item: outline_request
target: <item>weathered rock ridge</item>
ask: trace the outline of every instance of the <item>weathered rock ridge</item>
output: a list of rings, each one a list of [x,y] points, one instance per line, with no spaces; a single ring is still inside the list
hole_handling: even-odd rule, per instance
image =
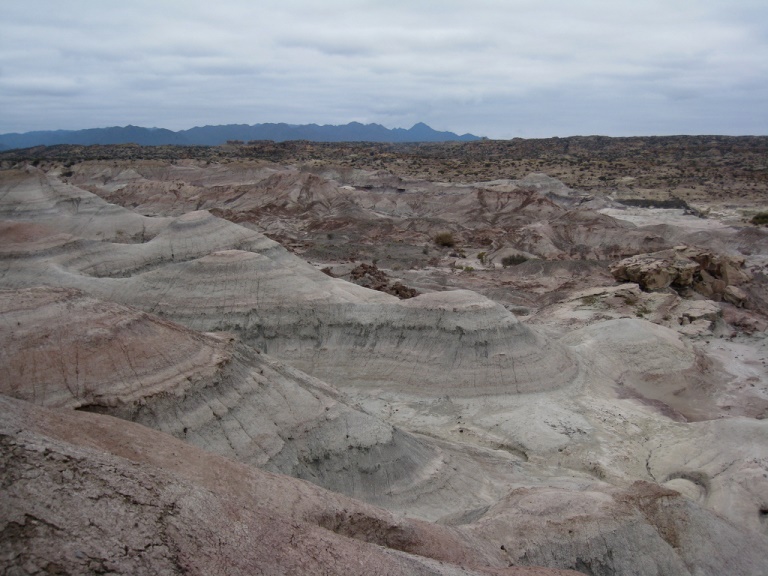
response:
[[[304,478],[329,489],[413,512],[423,508],[426,516],[447,487],[465,495],[444,508],[444,513],[487,504],[489,498],[473,495],[471,487],[488,483],[473,469],[480,465],[451,450],[439,448],[345,404],[337,389],[236,342],[233,336],[225,334],[202,334],[134,309],[100,301],[72,289],[35,288],[0,292],[0,318],[4,324],[17,327],[1,337],[0,365],[4,369],[0,393],[45,406],[105,413],[150,426],[205,449],[265,469]],[[484,472],[493,477],[492,467]]]
[[[428,293],[406,301],[326,276],[258,233],[226,222],[204,212],[192,212],[165,223],[148,242],[130,244],[89,240],[59,234],[44,238],[45,250],[39,250],[37,241],[27,251],[10,243],[4,256],[10,271],[7,287],[33,286],[41,281],[82,290],[105,299],[125,303],[174,319],[191,328],[204,331],[235,330],[248,342],[310,373],[340,384],[355,382],[417,390],[439,384],[456,395],[469,388],[469,393],[526,392],[564,387],[576,373],[576,365],[563,348],[525,326],[502,307],[472,292]],[[66,211],[38,216],[43,226],[53,219],[58,230],[80,230],[80,216],[70,219]],[[123,226],[139,226],[146,219],[126,210],[114,235],[125,234]],[[80,190],[81,204],[94,205],[104,202]],[[15,224],[25,219],[14,210],[9,213]],[[20,198],[8,193],[6,202],[18,202]],[[36,175],[26,186],[35,189]],[[15,228],[11,227],[7,233],[12,239]]]

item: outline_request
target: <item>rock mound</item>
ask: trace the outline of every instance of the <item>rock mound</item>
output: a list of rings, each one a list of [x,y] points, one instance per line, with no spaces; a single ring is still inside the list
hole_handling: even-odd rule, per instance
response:
[[[718,417],[721,413],[717,406],[718,376],[713,366],[675,331],[643,320],[625,318],[601,322],[570,333],[563,340],[572,345],[582,356],[594,359],[591,367],[614,384],[616,393],[621,397],[637,399],[671,417],[686,420],[698,420]]]
[[[454,499],[457,508],[484,504],[488,498],[477,499],[467,488],[474,482],[466,473],[475,463],[415,437],[345,404],[337,391],[326,384],[237,343],[231,335],[199,333],[132,308],[103,302],[71,289],[39,288],[0,292],[0,320],[12,329],[0,333],[0,365],[3,371],[0,392],[44,406],[71,408],[108,414],[150,426],[208,450],[254,466],[303,478],[325,487],[397,509],[407,507],[414,514],[442,514],[446,506],[438,504],[447,489],[464,491],[469,498]]]
[[[92,572],[105,571],[120,574],[203,572],[213,574],[291,573],[368,574],[372,573],[549,575],[564,571],[517,567],[535,563],[575,568],[589,574],[629,573],[647,576],[666,572],[684,575],[726,573],[759,574],[765,565],[765,537],[737,527],[669,489],[642,481],[622,490],[594,484],[572,490],[557,488],[517,488],[470,526],[448,527],[407,519],[290,478],[273,475],[212,454],[149,429],[101,415],[45,409],[0,396],[0,457],[4,473],[0,551],[3,570]]]
[[[144,427],[105,416],[71,411],[53,411],[0,396],[0,460],[3,472],[3,497],[0,503],[0,568],[5,573],[59,573],[164,574],[203,573],[212,575],[297,573],[334,574],[414,574],[455,575],[506,574],[513,576],[567,574],[557,570],[510,568],[491,547],[443,527],[396,517],[387,512],[286,477],[273,475],[213,454]]]
[[[246,341],[312,375],[343,386],[384,387],[414,393],[496,394],[533,392],[561,388],[573,380],[578,368],[565,349],[517,321],[511,313],[486,298],[470,292],[426,294],[406,300],[329,277],[259,233],[216,218],[206,211],[197,211],[163,221],[150,241],[129,245],[68,237],[57,244],[55,249],[42,251],[34,243],[20,246],[8,255],[10,288],[48,284],[75,288],[105,300],[118,302],[161,315],[198,331],[234,331]],[[52,208],[36,219],[45,225],[55,219],[59,226],[92,237],[87,225],[66,225],[72,215],[67,211]],[[79,194],[93,203],[111,206],[81,190]],[[152,220],[124,210],[127,219]],[[113,207],[108,212],[119,214],[121,209]]]

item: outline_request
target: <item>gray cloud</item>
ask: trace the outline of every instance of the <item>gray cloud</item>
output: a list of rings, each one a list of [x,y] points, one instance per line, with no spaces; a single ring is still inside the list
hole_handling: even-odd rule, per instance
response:
[[[30,0],[5,7],[0,29],[0,132],[133,124],[162,126],[174,129],[217,123],[295,122],[344,123],[353,120],[405,127],[422,120],[436,128],[501,137],[581,134],[768,133],[768,111],[763,103],[768,89],[768,4],[751,0],[645,0],[480,0],[471,4],[463,1],[287,0],[224,0],[214,3],[137,0],[116,4],[90,0]]]

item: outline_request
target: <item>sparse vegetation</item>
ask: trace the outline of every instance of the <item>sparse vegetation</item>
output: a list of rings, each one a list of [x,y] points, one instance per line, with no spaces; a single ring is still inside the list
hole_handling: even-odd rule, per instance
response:
[[[328,439],[315,434],[309,427],[318,419],[313,406],[305,414],[298,405],[282,429],[275,429],[274,418],[263,418],[266,428],[254,432],[292,441],[298,425],[303,437],[297,438],[297,449],[304,450],[305,462],[312,466],[336,456],[328,451],[329,445],[354,467],[356,461],[349,459],[362,457],[362,473],[370,463],[370,451],[378,448],[366,440],[370,426],[379,426],[382,421],[403,422],[416,413],[425,434],[433,432],[429,422],[434,421],[444,432],[466,439],[467,454],[455,459],[461,468],[449,472],[472,478],[473,468],[479,468],[473,457],[478,446],[508,452],[511,459],[498,459],[498,468],[492,459],[480,462],[487,470],[488,506],[497,506],[492,500],[493,493],[503,499],[508,482],[528,482],[546,490],[570,485],[574,474],[585,479],[588,471],[596,479],[619,480],[622,485],[649,478],[652,471],[659,482],[675,479],[674,474],[694,485],[677,485],[693,495],[707,495],[708,479],[721,471],[717,460],[710,467],[707,459],[700,471],[674,473],[674,470],[689,470],[685,463],[698,456],[696,450],[701,449],[706,455],[721,451],[729,463],[735,457],[750,462],[756,456],[747,450],[740,451],[726,434],[722,443],[713,445],[709,437],[678,454],[682,460],[673,462],[677,454],[666,455],[672,475],[651,465],[648,447],[636,440],[641,431],[653,431],[660,447],[691,437],[685,421],[691,410],[707,417],[730,417],[732,421],[745,415],[763,418],[768,415],[761,406],[754,407],[754,388],[742,380],[720,383],[724,395],[728,393],[728,407],[709,400],[709,390],[689,386],[681,394],[668,385],[664,394],[645,396],[644,384],[677,382],[675,358],[686,362],[687,350],[669,347],[669,371],[665,367],[647,373],[643,367],[646,359],[653,361],[656,346],[672,341],[664,334],[656,334],[652,325],[631,326],[631,319],[640,318],[659,323],[663,314],[665,324],[704,342],[722,331],[708,320],[721,312],[718,304],[695,301],[695,308],[678,299],[671,290],[649,295],[633,280],[631,285],[613,277],[614,259],[624,253],[635,255],[639,250],[648,250],[654,260],[667,258],[658,254],[667,244],[676,243],[679,235],[672,226],[663,234],[641,229],[634,237],[613,220],[588,213],[588,206],[578,213],[565,213],[545,199],[516,207],[540,196],[523,190],[507,193],[503,185],[497,191],[502,199],[509,196],[509,203],[502,206],[487,190],[482,209],[469,204],[478,198],[465,194],[466,203],[450,203],[446,208],[444,185],[420,184],[419,194],[410,189],[412,180],[403,179],[407,197],[395,198],[400,202],[413,201],[413,212],[401,218],[407,211],[392,211],[390,215],[365,213],[355,206],[372,206],[371,198],[394,196],[394,179],[389,173],[347,174],[344,170],[365,159],[382,167],[400,166],[394,154],[368,159],[367,153],[346,157],[340,156],[328,164],[335,168],[327,168],[320,161],[291,164],[284,173],[276,164],[256,156],[245,158],[247,148],[266,150],[265,158],[278,143],[249,145],[225,150],[233,156],[233,165],[225,170],[213,164],[210,169],[215,174],[215,189],[202,185],[213,180],[201,177],[197,168],[203,168],[206,159],[186,163],[179,160],[179,168],[167,170],[168,162],[138,162],[134,165],[124,160],[78,165],[69,187],[50,186],[51,193],[59,193],[57,229],[89,232],[84,238],[95,238],[103,230],[113,230],[110,241],[99,243],[101,262],[111,258],[120,267],[112,269],[101,267],[116,287],[124,274],[124,261],[118,257],[132,247],[118,246],[117,242],[146,242],[160,234],[165,243],[153,242],[149,248],[158,248],[147,254],[147,250],[132,251],[136,256],[152,257],[131,263],[134,271],[156,266],[168,267],[170,273],[153,274],[154,280],[171,279],[162,295],[167,305],[158,307],[156,314],[169,320],[173,310],[195,301],[203,304],[189,308],[189,314],[200,313],[199,325],[219,325],[222,330],[237,332],[230,340],[260,331],[256,336],[268,339],[276,329],[282,339],[295,336],[284,348],[287,368],[279,374],[281,380],[271,383],[268,359],[237,352],[236,344],[176,330],[173,334],[192,337],[193,351],[202,345],[215,347],[207,355],[217,362],[218,350],[233,360],[226,373],[233,386],[243,387],[234,377],[246,377],[245,386],[258,380],[266,391],[246,408],[257,415],[269,415],[271,394],[276,389],[276,409],[285,413],[283,398],[289,395],[295,384],[287,377],[292,361],[301,359],[291,352],[298,346],[311,355],[313,367],[337,384],[346,378],[347,386],[387,384],[387,390],[358,407],[364,411],[348,421],[350,426],[325,426]],[[95,190],[110,200],[141,212],[160,215],[187,213],[211,206],[210,213],[267,232],[296,255],[291,257],[274,249],[279,258],[254,258],[253,253],[244,252],[261,240],[247,230],[220,221],[208,227],[208,217],[177,221],[179,226],[157,225],[158,221],[143,220],[150,228],[136,227],[137,218],[122,210],[126,218],[114,219],[115,209],[105,216],[112,216],[110,223],[96,220],[85,229],[82,215],[71,208],[72,184]],[[498,392],[536,392],[536,408],[554,414],[549,427],[564,440],[558,450],[531,451],[527,445],[523,451],[513,442],[513,445],[494,440],[494,430],[487,427],[499,422],[489,422],[488,413],[496,414],[498,403],[492,395]],[[44,226],[7,226],[6,236],[13,239],[13,262],[9,265],[12,273],[24,250],[29,256],[22,271],[39,271],[42,281],[55,280],[62,274],[60,264],[80,265],[83,259],[71,250],[84,250],[89,255],[93,242],[77,239],[61,256],[40,258],[40,240],[50,231]],[[321,503],[315,506],[322,525],[330,535],[342,522],[343,536],[391,530],[391,523],[370,521],[348,507],[340,520],[338,496],[325,509]],[[763,329],[764,282],[757,272],[743,290],[760,297],[753,308],[726,308],[731,338]],[[482,484],[479,488],[467,484],[468,498],[439,492],[421,509],[434,517],[476,518],[477,500],[470,490],[485,490]],[[43,316],[37,312],[24,318],[15,313],[19,296],[29,302],[37,295],[28,292],[5,299],[14,321],[7,337],[25,336],[34,347],[52,332],[48,323],[38,320]],[[749,219],[767,207],[763,198],[750,198],[751,204],[743,206],[736,202],[723,213],[730,219],[737,209],[746,234],[739,241],[761,257],[763,231],[746,224]],[[623,510],[634,506],[638,519],[643,516],[643,502],[668,497],[668,486],[640,482],[633,488],[624,486],[619,497],[613,498]],[[509,178],[525,173],[525,163],[503,156],[481,165],[483,142],[473,146],[455,145],[463,156],[461,161],[490,171],[503,164]],[[192,229],[196,245],[186,250],[197,258],[218,250],[231,249],[214,263],[193,269],[173,262],[179,259],[176,240],[190,240],[190,226],[184,222],[204,222]],[[669,252],[691,260],[711,262],[737,279],[741,265],[731,266],[709,249],[692,247]],[[620,373],[626,366],[618,366],[615,374],[590,368],[589,386],[580,386],[584,368],[594,364],[598,355],[599,363],[619,364],[629,349],[633,367],[638,375],[649,375],[643,380],[639,376],[625,381]],[[70,319],[58,313],[62,328],[54,336],[65,335],[43,351],[45,354],[71,350],[83,338],[68,325]],[[716,381],[705,349],[697,350],[697,360],[684,374],[691,382],[701,374],[702,382]],[[398,395],[409,388],[404,384],[420,384],[433,392],[434,402],[424,402],[417,406]],[[330,174],[339,185],[355,184],[355,205],[343,206],[332,196],[335,185],[323,180]],[[301,175],[307,194],[301,198],[304,209],[285,201],[287,190],[296,190],[294,165],[307,167]],[[231,319],[230,309],[243,303],[251,309],[255,300],[260,314],[258,325]],[[558,521],[559,510],[542,512],[540,525],[531,520],[529,540],[551,530],[551,523]],[[101,304],[85,294],[73,293],[79,311],[87,312],[78,302],[94,302],[96,315],[121,309],[121,302]],[[529,482],[525,474],[527,460],[538,466],[562,467],[562,472],[540,480],[536,473]],[[452,365],[477,378],[477,387],[454,382],[444,374]],[[738,338],[739,351],[748,353],[738,362],[755,363],[762,350],[748,348],[757,338]],[[402,471],[418,479],[431,473],[437,490],[444,485],[442,476],[436,476],[426,460],[426,473],[424,467],[411,467]],[[500,533],[491,525],[488,531],[474,534],[497,543],[514,541],[516,533]],[[183,352],[190,347],[164,335],[172,325],[162,320],[157,342],[167,341],[171,348]],[[663,529],[665,520],[654,514],[653,522],[639,526],[626,540],[631,543],[634,535]],[[768,522],[768,504],[756,508],[750,497],[742,505],[754,512],[747,518],[748,527],[755,522],[754,513],[761,514],[760,521]],[[145,176],[140,185],[117,188],[115,184],[126,181],[125,173],[131,166]],[[322,285],[322,277],[315,282],[309,275],[315,267],[340,280],[326,281],[333,290],[316,289]],[[66,368],[71,372],[79,369],[72,361],[83,362],[82,355],[59,362],[65,388],[68,385]],[[526,434],[526,419],[509,420],[507,436]],[[392,302],[396,298],[406,299],[419,295],[408,283],[430,292],[409,306]],[[41,160],[54,182],[57,175],[67,168],[52,160]],[[7,185],[16,187],[21,170],[9,161]],[[264,271],[277,271],[284,283],[259,283]],[[219,371],[214,365],[188,386],[211,387],[206,374]],[[454,395],[476,394],[479,397],[473,410],[462,409],[467,403]],[[618,494],[607,481],[595,496],[609,498]],[[553,552],[574,565],[572,546],[565,542],[564,552]],[[702,264],[696,283],[707,281],[706,288],[718,278],[713,270],[712,280],[703,276],[706,265]],[[368,422],[363,412],[371,408],[386,420]],[[391,299],[340,282],[351,282],[393,296]],[[363,367],[357,372],[337,359],[341,354]],[[60,312],[62,293],[44,297]],[[478,558],[506,559],[503,545],[498,557],[481,549]],[[583,494],[557,493],[560,501],[578,500]],[[563,335],[570,335],[561,343],[572,345],[563,356],[556,341]],[[292,144],[297,155],[315,146],[308,143]],[[33,184],[44,181],[36,171],[23,177]],[[583,398],[578,403],[568,402],[575,385]],[[181,414],[178,401],[168,415],[176,422]],[[317,199],[331,198],[333,211],[324,209]],[[322,349],[312,350],[310,339],[322,337]],[[739,477],[723,475],[723,480],[739,488]],[[563,158],[563,162],[581,162],[578,146],[575,146],[573,159]],[[628,571],[636,564],[635,557],[623,554]],[[653,550],[641,550],[637,557],[641,561],[652,556]],[[362,495],[381,500],[380,491],[363,491]],[[547,229],[535,228],[538,222],[551,222],[552,237]],[[678,553],[694,560],[696,551],[689,553],[680,545]],[[402,451],[403,458],[419,459],[422,449],[413,454]],[[720,530],[707,515],[705,529]],[[10,211],[14,211],[17,198],[5,198]],[[620,318],[630,326],[606,323],[603,321]],[[109,342],[103,339],[97,344],[111,345],[129,343],[127,340]],[[318,440],[305,450],[301,444],[307,438]],[[4,278],[9,287],[21,283],[13,277]],[[84,272],[79,285],[88,288],[90,282]],[[663,554],[669,547],[663,539],[657,539]],[[434,168],[425,160],[424,179]],[[70,534],[79,527],[75,524],[61,528]],[[547,232],[539,243],[534,234],[537,230]],[[335,477],[327,480],[330,488],[339,488]],[[626,409],[629,403],[644,407],[641,411]],[[729,291],[737,302],[742,302],[738,290]],[[319,398],[321,408],[336,400]],[[80,323],[87,332],[91,323],[87,317]],[[691,523],[690,534],[701,533],[697,525]],[[596,345],[574,347],[579,342],[596,342]],[[552,164],[542,162],[542,170],[552,170]],[[42,212],[46,222],[53,216],[48,210]],[[510,334],[509,324],[516,322],[515,334]],[[505,266],[504,271],[492,268],[498,262]],[[226,394],[229,381],[218,386]],[[338,192],[340,199],[351,196],[345,191]],[[641,159],[647,155],[642,147],[637,153]],[[147,331],[129,333],[145,338]],[[454,291],[472,289],[477,295]],[[127,293],[128,303],[134,303],[134,295]],[[187,288],[200,285],[194,295]],[[191,437],[197,432],[184,430],[184,435]],[[635,173],[642,179],[646,173],[639,169]],[[682,298],[686,291],[675,284]],[[682,516],[679,525],[685,525],[688,517]],[[258,203],[250,195],[258,190]],[[204,274],[217,274],[208,282]],[[558,250],[548,248],[549,238]],[[506,345],[515,336],[514,348]],[[30,358],[19,355],[21,364]],[[97,290],[98,297],[105,297],[103,290]],[[437,156],[435,162],[443,162],[447,159]],[[505,346],[515,357],[506,356]],[[644,182],[637,186],[645,194]],[[585,522],[593,522],[586,511]],[[122,290],[111,291],[121,298]],[[156,350],[143,346],[157,357]],[[339,147],[361,151],[366,148]],[[746,261],[750,268],[757,259]],[[331,148],[317,148],[330,154]],[[472,189],[487,186],[480,182]],[[195,402],[185,403],[195,410]],[[318,385],[312,391],[324,392]],[[719,206],[714,217],[721,217]],[[627,262],[618,267],[628,270]],[[142,322],[152,319],[143,314]],[[178,370],[167,370],[172,377]],[[479,171],[466,169],[467,175]],[[611,169],[620,163],[612,160]],[[574,332],[584,326],[588,331]],[[325,306],[317,306],[319,297]],[[306,381],[297,382],[306,389]],[[73,333],[75,340],[65,340]],[[76,558],[71,565],[81,565]],[[631,419],[640,416],[639,424]],[[187,277],[176,274],[179,271],[187,274]],[[255,277],[255,285],[247,281]],[[31,331],[39,326],[39,334]],[[615,184],[627,193],[622,184]],[[591,431],[582,422],[589,422]],[[58,473],[56,465],[49,468]],[[474,558],[461,556],[469,562]],[[695,239],[705,234],[697,232]],[[431,268],[424,270],[426,261]]]
[[[516,255],[511,255],[503,257],[501,261],[503,267],[515,266],[524,263],[529,259],[523,255],[518,254]]]
[[[583,305],[588,306],[593,306],[597,304],[599,300],[597,296],[595,295],[589,295],[581,298],[581,301]]]
[[[456,242],[452,233],[450,232],[441,232],[436,234],[433,240],[434,240],[435,244],[442,247],[455,247]]]
[[[637,298],[635,295],[629,294],[621,294],[617,296],[623,300],[624,304],[627,305],[633,305],[637,302]]]
[[[508,177],[510,171],[520,174],[536,171],[556,176],[569,186],[599,192],[607,191],[620,182],[628,188],[651,191],[647,197],[662,201],[677,198],[686,202],[724,196],[723,183],[734,192],[747,192],[755,197],[768,191],[768,183],[764,163],[768,142],[768,137],[689,136],[619,138],[590,136],[563,138],[502,140],[444,144],[440,143],[397,144],[381,143],[332,143],[297,141],[278,142],[258,141],[221,146],[62,145],[0,152],[0,160],[13,162],[41,160],[74,163],[87,160],[196,158],[203,161],[221,163],[247,158],[282,163],[331,162],[347,168],[386,169],[399,176],[407,175],[450,182],[464,182]]]
[[[636,308],[635,313],[635,314],[638,318],[642,318],[651,313],[651,310],[649,309],[644,305],[641,305]]]
[[[768,211],[764,211],[757,214],[751,219],[751,223],[755,225],[763,226],[764,225],[768,225]]]

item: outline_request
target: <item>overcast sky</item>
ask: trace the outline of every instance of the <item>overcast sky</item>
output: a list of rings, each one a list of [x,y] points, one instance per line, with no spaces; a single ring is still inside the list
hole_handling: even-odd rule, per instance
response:
[[[343,124],[352,121],[407,128],[421,120],[436,129],[501,138],[581,135],[768,134],[768,0],[121,0],[3,0],[0,21],[0,133],[50,129],[73,129],[131,124],[179,129],[208,124],[283,122],[296,123]]]

